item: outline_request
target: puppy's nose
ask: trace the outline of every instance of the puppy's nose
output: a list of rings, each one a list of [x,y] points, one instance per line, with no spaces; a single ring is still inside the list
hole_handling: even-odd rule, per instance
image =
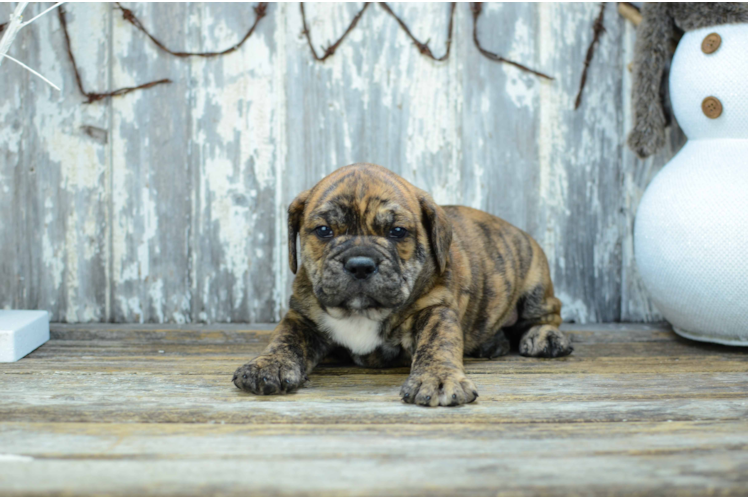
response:
[[[364,256],[354,256],[346,259],[344,266],[345,270],[357,279],[362,280],[369,278],[372,275],[377,272],[378,268],[375,262],[372,258]]]

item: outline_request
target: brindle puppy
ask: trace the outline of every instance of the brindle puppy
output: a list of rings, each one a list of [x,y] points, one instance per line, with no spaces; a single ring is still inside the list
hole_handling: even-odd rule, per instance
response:
[[[264,395],[292,392],[301,386],[315,366],[336,348],[344,347],[359,366],[382,367],[411,364],[411,374],[400,390],[404,402],[428,406],[471,403],[479,396],[473,383],[464,376],[463,355],[492,358],[506,354],[515,338],[521,355],[540,357],[566,356],[573,351],[569,341],[559,330],[561,303],[554,295],[546,257],[532,237],[489,213],[461,206],[437,206],[430,195],[383,167],[369,164],[355,164],[335,171],[295,199],[288,209],[290,269],[296,274],[288,313],[276,328],[264,353],[236,371],[232,381],[241,389]],[[297,262],[297,234],[300,238],[301,267]]]

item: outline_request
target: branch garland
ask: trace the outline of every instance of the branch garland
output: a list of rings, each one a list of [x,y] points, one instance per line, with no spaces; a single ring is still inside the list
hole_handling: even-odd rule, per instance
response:
[[[180,57],[184,58],[193,56],[207,58],[222,56],[233,52],[239,49],[251,36],[254,32],[261,19],[267,15],[268,2],[260,2],[254,9],[256,16],[255,21],[241,40],[232,46],[224,50],[215,52],[181,52],[174,51],[168,48],[148,31],[130,9],[123,7],[119,2],[115,2],[115,6],[122,11],[124,19],[130,23],[147,36],[160,49],[176,57]]]
[[[497,62],[510,64],[526,72],[528,72],[549,80],[554,80],[554,78],[546,74],[539,72],[514,61],[505,58],[487,50],[482,47],[479,41],[477,31],[477,22],[482,12],[482,6],[480,2],[471,3],[471,10],[473,14],[473,40],[476,47],[482,55],[491,60]]]
[[[254,9],[256,17],[254,22],[241,40],[229,48],[214,52],[188,52],[171,50],[149,32],[131,10],[116,2],[115,6],[122,12],[123,18],[143,33],[160,49],[176,57],[200,57],[209,58],[221,56],[237,51],[252,35],[260,22],[267,14],[268,2],[260,2]],[[57,11],[65,39],[67,52],[73,68],[78,89],[87,99],[86,103],[92,103],[106,98],[124,95],[134,91],[146,89],[162,84],[172,83],[171,79],[163,79],[146,83],[133,87],[125,87],[104,93],[87,92],[84,87],[72,49],[68,30],[65,9],[60,6]],[[447,60],[450,54],[456,2],[451,2],[446,50],[443,56],[436,57],[428,46],[429,40],[421,42],[414,36],[405,22],[395,14],[386,2],[379,2],[380,6],[395,19],[400,27],[412,41],[422,55],[439,62]],[[307,24],[303,1],[300,5],[303,27],[303,33],[306,37],[314,59],[321,62],[332,56],[347,36],[357,25],[369,5],[366,1],[340,38],[334,43],[322,48],[323,53],[321,57],[314,48]],[[599,44],[600,36],[605,32],[604,23],[605,2],[602,2],[598,16],[593,24],[593,38],[587,50],[579,88],[575,101],[575,110],[580,107],[589,67],[594,56],[595,46]],[[482,11],[481,2],[475,2],[470,5],[473,16],[473,40],[476,47],[483,56],[493,61],[512,65],[522,70],[553,81],[550,76],[482,48],[478,36],[477,23]],[[0,34],[6,29],[8,23],[1,23]]]
[[[446,51],[444,55],[440,57],[435,57],[428,46],[429,40],[424,43],[415,38],[408,27],[402,19],[395,14],[385,2],[380,2],[379,5],[395,19],[406,34],[414,43],[420,53],[436,61],[445,61],[449,56],[452,39],[454,13],[456,4],[455,2],[451,2],[450,19],[448,30],[448,38],[446,44]],[[310,32],[307,26],[305,11],[304,6],[304,2],[300,2],[300,7],[302,18],[303,32],[306,37],[314,59],[321,62],[332,56],[348,34],[354,29],[370,2],[366,2],[362,8],[353,19],[343,34],[337,41],[326,48],[322,47],[323,55],[319,56],[315,49],[311,40]]]
[[[436,61],[445,61],[449,56],[451,47],[454,17],[456,2],[451,3],[447,42],[445,54],[439,58],[435,56],[428,45],[429,41],[421,42],[414,36],[405,22],[395,14],[386,2],[379,2],[379,5],[395,19],[401,28],[416,46],[421,54]],[[555,78],[535,70],[482,48],[478,39],[477,30],[477,21],[482,12],[481,3],[474,3],[470,5],[473,13],[473,40],[480,53],[492,61],[510,64],[522,70],[550,80]],[[354,18],[342,36],[333,44],[323,49],[324,55],[320,57],[314,49],[307,25],[303,2],[300,3],[304,32],[307,38],[313,56],[316,60],[321,62],[332,56],[340,44],[352,29],[354,29],[369,4],[365,3],[363,7]]]
[[[404,21],[393,12],[386,2],[380,2],[379,5],[395,19],[410,39],[411,39],[418,49],[420,53],[436,61],[444,61],[449,57],[452,40],[453,25],[456,2],[451,2],[450,12],[450,16],[448,28],[448,34],[446,44],[446,51],[444,55],[438,58],[434,56],[428,45],[430,39],[423,43],[416,39],[407,26]]]
[[[320,57],[314,48],[309,30],[307,26],[304,6],[304,2],[300,2],[300,6],[303,28],[303,33],[306,37],[313,56],[315,60],[322,62],[334,54],[338,47],[346,37],[355,27],[369,5],[369,2],[365,2],[363,6],[353,19],[341,37],[337,41],[326,48],[322,47],[324,54]]]
[[[88,99],[85,103],[88,104],[110,97],[118,96],[127,94],[137,90],[146,89],[162,84],[172,83],[171,79],[163,79],[142,84],[135,87],[124,87],[108,92],[101,93],[91,92],[87,92],[84,87],[82,81],[72,50],[67,24],[66,15],[65,11],[63,7],[58,7],[58,15],[63,31],[66,43],[66,49],[74,70],[77,85],[80,92]]]
[[[580,108],[583,91],[586,83],[588,69],[593,57],[595,46],[599,43],[599,39],[601,35],[605,30],[603,23],[605,7],[605,2],[601,3],[600,12],[593,25],[593,38],[588,48],[586,55],[578,93],[575,102],[574,110]]]
[[[227,49],[214,52],[193,52],[175,51],[167,47],[163,43],[150,33],[132,11],[118,2],[114,5],[122,12],[123,18],[143,33],[161,50],[176,57],[199,57],[210,58],[226,55],[240,49],[245,42],[251,37],[260,22],[267,14],[268,2],[259,2],[254,10],[256,16],[254,22],[241,40]],[[173,83],[170,79],[162,79],[146,83],[133,87],[125,87],[107,92],[86,92],[71,46],[65,10],[59,6],[58,15],[65,39],[67,52],[73,68],[78,89],[87,99],[86,103],[92,103],[106,98],[119,96],[163,84]],[[428,45],[430,39],[423,43],[414,36],[405,22],[395,14],[387,3],[380,1],[380,6],[395,19],[400,27],[412,41],[422,55],[439,62],[447,60],[451,50],[456,2],[451,3],[445,54],[439,57],[435,56]],[[300,5],[302,19],[303,31],[315,60],[322,62],[333,55],[347,36],[356,26],[369,5],[369,1],[365,3],[339,39],[326,47],[322,47],[323,54],[320,56],[314,48],[307,24],[303,1]],[[473,41],[481,54],[492,61],[510,64],[522,70],[550,80],[554,78],[513,61],[505,58],[483,48],[480,44],[477,31],[477,22],[482,12],[481,3],[471,3],[471,9],[473,16]],[[587,67],[592,56],[592,45],[589,50],[580,88],[579,101],[586,77]],[[6,29],[7,23],[0,24],[0,34]],[[594,44],[599,37],[596,21],[596,28]],[[602,10],[598,23],[602,30]]]

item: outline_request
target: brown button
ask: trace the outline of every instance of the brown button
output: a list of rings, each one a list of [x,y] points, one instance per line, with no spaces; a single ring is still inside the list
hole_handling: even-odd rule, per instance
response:
[[[722,114],[723,108],[721,102],[715,97],[710,96],[706,98],[702,101],[702,110],[707,117],[712,119],[716,119]]]
[[[703,41],[701,46],[702,50],[705,54],[711,54],[717,51],[721,44],[721,37],[716,33],[711,33],[705,37]]]

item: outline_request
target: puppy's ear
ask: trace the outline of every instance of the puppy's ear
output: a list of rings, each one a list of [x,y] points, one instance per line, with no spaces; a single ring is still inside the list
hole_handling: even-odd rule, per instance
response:
[[[296,274],[298,267],[297,252],[296,243],[306,203],[311,190],[306,190],[297,196],[290,205],[288,211],[288,249],[289,263],[291,271]]]
[[[436,204],[431,196],[425,192],[421,192],[419,197],[423,218],[424,224],[429,235],[429,239],[438,264],[440,273],[444,272],[448,260],[450,247],[452,239],[452,225],[445,212],[440,206]]]

